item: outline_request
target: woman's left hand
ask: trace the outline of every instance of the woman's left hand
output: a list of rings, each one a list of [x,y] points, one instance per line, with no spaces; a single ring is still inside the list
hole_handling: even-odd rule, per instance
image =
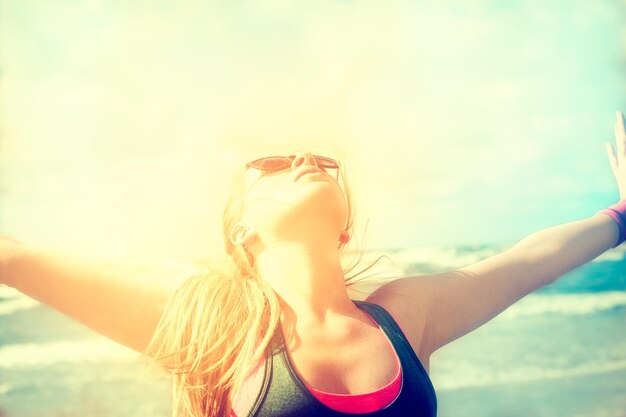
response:
[[[616,121],[614,127],[615,137],[617,150],[617,154],[611,144],[607,142],[606,146],[612,170],[617,182],[620,196],[620,201],[626,200],[626,130],[624,117],[623,113],[618,111],[616,114]]]

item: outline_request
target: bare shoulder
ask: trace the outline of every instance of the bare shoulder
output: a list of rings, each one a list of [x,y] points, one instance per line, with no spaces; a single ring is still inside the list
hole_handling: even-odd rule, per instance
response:
[[[548,274],[536,259],[536,253],[523,248],[513,248],[486,258],[462,268],[436,273],[401,277],[384,285],[375,291],[369,298],[372,302],[381,304],[396,316],[399,323],[418,355],[429,356],[438,349],[477,328],[492,319],[519,299],[538,288],[553,281],[554,274]]]
[[[428,285],[428,280],[413,276],[414,277],[400,277],[381,286],[364,300],[381,306],[391,314],[398,324],[425,368],[428,370],[428,362],[431,354],[428,345],[424,339],[424,332],[426,325],[429,300]]]

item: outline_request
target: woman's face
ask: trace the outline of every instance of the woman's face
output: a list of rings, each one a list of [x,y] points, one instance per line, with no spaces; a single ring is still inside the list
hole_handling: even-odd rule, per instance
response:
[[[326,170],[320,167],[311,152],[299,152],[289,166],[281,171],[266,173],[251,167],[247,172],[243,202],[244,219],[258,231],[262,238],[271,240],[279,239],[300,241],[304,239],[333,239],[337,243],[341,231],[345,228],[348,218],[346,197],[344,191],[336,179],[334,169]]]

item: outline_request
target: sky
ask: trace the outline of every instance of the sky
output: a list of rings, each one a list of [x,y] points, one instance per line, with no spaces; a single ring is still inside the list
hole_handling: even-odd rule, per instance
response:
[[[537,230],[591,216],[620,198],[604,144],[614,142],[615,111],[626,111],[626,4],[624,0],[583,1],[396,1],[176,1],[0,1],[0,232],[25,242],[109,257],[151,257],[200,258],[222,250],[221,215],[233,173],[247,161],[268,154],[290,154],[302,150],[338,158],[346,166],[357,209],[355,240],[370,249],[391,249],[438,245],[511,245]]]

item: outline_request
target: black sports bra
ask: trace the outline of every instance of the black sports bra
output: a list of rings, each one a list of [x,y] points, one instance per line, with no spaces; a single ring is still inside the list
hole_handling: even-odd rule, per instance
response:
[[[381,306],[369,302],[353,300],[356,305],[366,311],[381,327],[391,342],[399,358],[402,370],[402,386],[398,397],[385,408],[370,413],[358,414],[343,413],[330,408],[318,400],[307,388],[296,372],[286,351],[284,338],[280,325],[276,328],[265,359],[265,371],[261,390],[247,417],[347,417],[351,416],[386,417],[436,417],[437,402],[435,390],[427,373],[399,326],[389,313]]]

